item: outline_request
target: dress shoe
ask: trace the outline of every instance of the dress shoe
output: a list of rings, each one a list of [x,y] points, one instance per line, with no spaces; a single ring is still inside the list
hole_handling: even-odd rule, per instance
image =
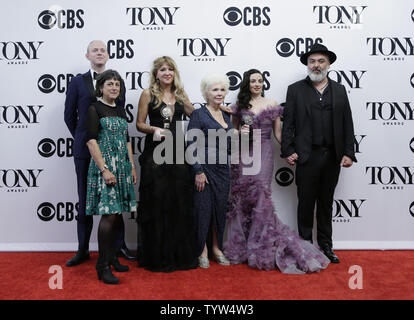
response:
[[[66,266],[69,267],[75,266],[80,264],[84,262],[85,261],[90,259],[89,251],[77,251],[76,255],[66,262]]]
[[[115,271],[120,272],[125,272],[129,271],[129,266],[123,265],[121,265],[117,257],[115,258],[114,258],[110,264],[114,267]]]
[[[332,249],[329,245],[325,245],[321,247],[322,251],[325,255],[331,262],[332,263],[339,263],[340,261],[338,257],[336,255]]]
[[[96,268],[97,273],[98,277],[98,280],[103,280],[104,283],[109,284],[117,284],[119,283],[119,279],[113,275],[112,271],[109,264],[107,263],[101,263],[103,264],[97,263]]]
[[[214,254],[214,258],[217,263],[224,266],[229,266],[230,264],[230,262],[223,254],[217,255]]]
[[[118,252],[118,257],[122,257],[130,261],[135,261],[137,259],[135,255],[134,255],[125,247],[126,248],[121,248]]]
[[[198,256],[199,267],[202,268],[209,268],[210,266],[209,262],[208,257],[200,256],[199,258]]]

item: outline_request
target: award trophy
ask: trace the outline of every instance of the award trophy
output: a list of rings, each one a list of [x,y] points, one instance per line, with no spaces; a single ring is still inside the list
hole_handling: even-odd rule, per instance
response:
[[[246,125],[249,126],[249,134],[248,132],[249,137],[249,141],[252,141],[253,139],[253,134],[251,125],[253,124],[253,117],[251,115],[247,114],[246,114],[242,116],[242,125]]]
[[[170,121],[172,114],[172,110],[168,106],[164,106],[161,110],[161,114],[164,119],[163,122],[163,128],[165,129],[169,129],[170,127]]]

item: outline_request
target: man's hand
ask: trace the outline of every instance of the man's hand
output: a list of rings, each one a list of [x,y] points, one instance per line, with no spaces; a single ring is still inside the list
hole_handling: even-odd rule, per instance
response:
[[[346,168],[351,167],[353,163],[352,159],[347,156],[343,156],[343,157],[340,164],[341,166]]]
[[[286,162],[290,165],[292,166],[295,165],[296,161],[298,160],[298,156],[297,153],[293,153],[293,154],[285,158]]]

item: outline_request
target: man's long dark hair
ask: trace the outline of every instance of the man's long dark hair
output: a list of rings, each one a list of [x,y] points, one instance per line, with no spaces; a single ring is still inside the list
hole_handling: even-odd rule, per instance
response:
[[[250,69],[243,74],[243,78],[240,86],[240,90],[237,97],[237,102],[238,108],[239,110],[243,109],[247,109],[251,108],[250,102],[251,98],[250,85],[250,76],[253,74],[259,73],[262,77],[263,79],[263,75],[259,70],[255,69]],[[262,88],[262,91],[261,96],[264,96],[264,88]]]

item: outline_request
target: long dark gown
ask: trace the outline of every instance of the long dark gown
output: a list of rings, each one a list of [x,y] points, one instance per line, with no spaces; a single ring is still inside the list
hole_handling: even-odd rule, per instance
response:
[[[174,152],[174,164],[156,164],[153,157],[154,150],[162,141],[153,141],[152,134],[146,134],[144,151],[139,158],[141,169],[137,223],[138,227],[138,244],[137,251],[138,265],[148,270],[158,272],[171,272],[177,270],[184,270],[196,268],[198,264],[195,249],[195,236],[192,210],[193,192],[193,180],[190,166],[185,163],[180,165]],[[163,118],[160,112],[165,105],[163,102],[158,108],[154,108],[155,104],[151,101],[148,108],[148,113],[151,126],[163,128]],[[174,151],[176,144],[176,129],[182,124],[176,122],[181,120],[184,113],[184,106],[176,102],[173,118],[170,125],[170,129],[173,136]],[[181,142],[184,146],[184,135]]]
[[[230,149],[230,142],[228,138],[221,148],[219,143],[209,146],[208,141],[208,130],[211,129],[228,131],[232,129],[232,124],[228,115],[222,112],[224,120],[227,124],[227,128],[223,128],[213,117],[205,106],[193,111],[187,130],[198,129],[202,130],[205,139],[205,143],[202,147],[206,162],[208,161],[208,155],[210,151],[212,155],[215,155],[218,160],[221,152],[227,159],[226,163],[205,163],[196,162],[193,166],[193,170],[195,174],[203,172],[206,176],[208,181],[205,185],[204,191],[199,192],[195,190],[194,197],[194,213],[196,226],[197,242],[197,256],[200,256],[206,243],[208,234],[211,230],[211,226],[214,226],[219,247],[221,251],[223,247],[223,238],[226,220],[226,213],[228,209],[228,199],[230,184],[230,168],[227,156]]]
[[[232,115],[242,118],[245,113],[253,117],[252,129],[261,129],[261,153],[256,155],[256,160],[261,162],[260,172],[255,175],[244,175],[242,169],[246,167],[241,163],[237,165],[232,165],[231,174],[231,185],[230,208],[227,214],[226,239],[224,246],[224,255],[234,264],[248,262],[249,266],[260,269],[269,270],[277,268],[284,273],[298,273],[314,272],[326,268],[329,263],[328,258],[309,242],[302,239],[286,225],[282,223],[276,215],[271,196],[271,183],[273,175],[275,149],[271,138],[273,121],[282,114],[282,107],[270,106],[255,115],[250,110],[244,109],[236,112]]]

